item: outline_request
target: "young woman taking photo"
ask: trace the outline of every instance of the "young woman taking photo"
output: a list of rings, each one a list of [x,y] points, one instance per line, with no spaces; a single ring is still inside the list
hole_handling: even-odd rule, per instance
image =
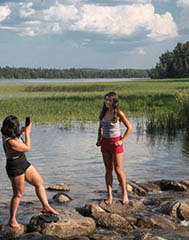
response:
[[[4,151],[7,159],[6,164],[6,169],[7,173],[12,185],[13,194],[10,205],[10,217],[8,223],[11,227],[19,229],[21,228],[19,224],[16,219],[16,215],[21,199],[22,195],[24,191],[24,182],[27,182],[35,187],[36,194],[43,206],[42,212],[49,212],[53,214],[58,215],[59,213],[50,206],[48,202],[42,178],[35,168],[26,160],[25,152],[30,151],[31,146],[30,143],[30,134],[32,125],[31,123],[27,126],[21,129],[20,130],[20,125],[19,121],[17,117],[13,115],[9,115],[4,119],[1,130],[3,142]],[[25,132],[25,141],[22,140],[21,135]]]
[[[132,130],[132,126],[125,115],[120,109],[118,95],[114,92],[108,92],[104,97],[104,102],[102,110],[99,117],[100,122],[99,126],[97,143],[96,144],[97,146],[101,146],[101,150],[106,171],[105,176],[106,183],[108,195],[108,199],[104,202],[107,204],[112,204],[112,193],[113,173],[113,169],[115,169],[122,191],[122,204],[127,205],[129,202],[126,186],[126,180],[125,175],[122,168],[123,154],[123,144],[129,135]],[[125,133],[121,137],[120,125],[121,121],[126,128]]]

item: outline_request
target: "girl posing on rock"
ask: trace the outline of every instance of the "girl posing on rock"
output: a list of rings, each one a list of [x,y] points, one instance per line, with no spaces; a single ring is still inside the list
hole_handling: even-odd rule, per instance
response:
[[[41,202],[43,206],[42,212],[49,212],[53,214],[58,215],[59,213],[50,206],[48,202],[45,190],[43,184],[43,179],[37,171],[26,159],[25,152],[30,151],[30,135],[32,123],[25,127],[20,130],[20,126],[19,121],[17,117],[13,115],[9,115],[4,119],[1,130],[2,134],[4,151],[7,159],[6,166],[6,170],[12,184],[13,196],[11,200],[10,207],[10,218],[8,223],[11,227],[20,229],[21,228],[16,219],[16,215],[17,211],[24,189],[24,181],[28,182],[35,187],[37,197],[38,197]],[[25,132],[25,141],[22,141],[21,134]]]
[[[120,109],[119,104],[119,100],[117,94],[114,92],[110,92],[105,95],[103,107],[99,117],[100,122],[99,126],[97,143],[96,144],[97,146],[101,146],[101,150],[103,158],[106,171],[105,178],[107,187],[108,195],[108,199],[104,202],[107,204],[112,204],[112,194],[113,172],[113,168],[114,168],[118,178],[120,185],[122,189],[122,203],[128,205],[129,201],[126,188],[126,179],[124,173],[122,169],[123,151],[123,144],[132,130],[132,127],[125,115]],[[121,138],[120,125],[121,121],[125,126],[126,130],[123,136]]]

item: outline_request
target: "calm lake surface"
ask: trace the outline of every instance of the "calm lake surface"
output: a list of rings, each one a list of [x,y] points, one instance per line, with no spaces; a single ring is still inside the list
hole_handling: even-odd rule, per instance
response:
[[[24,84],[41,83],[68,83],[85,82],[107,82],[124,81],[130,81],[141,80],[145,80],[148,78],[115,78],[111,79],[99,78],[97,79],[0,79],[0,84]]]
[[[66,206],[73,207],[84,206],[87,201],[102,199],[106,198],[104,176],[104,168],[101,155],[100,148],[96,147],[98,124],[93,123],[89,123],[84,126],[77,124],[71,129],[65,129],[59,125],[33,125],[31,134],[32,146],[31,151],[26,154],[28,159],[36,168],[44,178],[45,187],[62,182],[69,185],[71,190],[68,194],[74,200]],[[136,119],[129,119],[133,126],[133,131],[124,144],[125,149],[123,166],[126,176],[129,181],[147,181],[161,179],[189,179],[188,173],[189,171],[189,142],[185,140],[182,133],[175,138],[169,139],[165,136],[159,136],[153,137],[146,134]],[[4,213],[4,217],[1,217],[0,224],[8,218],[8,205],[12,193],[10,183],[5,171],[5,158],[2,146],[2,142],[0,139],[0,167],[1,171],[0,178],[0,211]],[[38,201],[33,205],[29,211],[28,206],[20,206],[18,216],[23,222],[28,221],[32,214],[34,208],[41,207]],[[33,187],[26,183],[23,201],[33,200],[37,200]],[[119,188],[116,176],[115,176],[113,188],[115,190]],[[51,199],[57,192],[47,192],[48,198]],[[122,132],[124,130],[122,125]],[[26,213],[23,215],[22,211]]]

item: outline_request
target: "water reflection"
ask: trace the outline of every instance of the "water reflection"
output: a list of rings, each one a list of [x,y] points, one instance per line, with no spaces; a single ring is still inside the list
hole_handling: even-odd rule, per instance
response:
[[[183,139],[181,148],[181,152],[182,160],[186,163],[184,164],[189,165],[189,139],[187,137],[183,137]]]
[[[79,205],[84,200],[96,199],[105,197],[105,193],[97,194],[94,192],[98,191],[105,190],[104,173],[104,168],[102,159],[100,149],[96,147],[98,124],[90,123],[84,127],[76,126],[67,130],[60,126],[33,125],[31,134],[32,144],[32,149],[27,155],[28,160],[34,165],[43,177],[46,186],[60,182],[64,182],[71,187],[70,196],[75,199],[78,199],[71,204]],[[187,179],[189,168],[189,141],[184,138],[182,134],[174,138],[168,138],[165,136],[155,136],[147,135],[141,121],[134,119],[130,119],[133,126],[133,131],[123,146],[125,147],[123,167],[128,180],[141,181],[155,180],[164,178],[171,179]],[[10,197],[11,189],[9,181],[4,170],[5,160],[1,142],[0,143],[0,163],[1,173],[0,177],[1,197],[1,201],[7,201]],[[24,200],[35,199],[34,190],[32,186],[26,184],[24,196]],[[114,189],[119,188],[116,176],[114,182]],[[48,197],[51,198],[54,193],[48,191]],[[124,131],[123,125],[121,130]]]

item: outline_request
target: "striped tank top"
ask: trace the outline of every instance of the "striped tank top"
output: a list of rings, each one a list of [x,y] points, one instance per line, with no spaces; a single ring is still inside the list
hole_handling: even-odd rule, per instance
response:
[[[115,138],[119,136],[121,136],[120,126],[120,122],[118,120],[115,124],[113,121],[114,120],[105,121],[103,118],[100,122],[100,124],[103,130],[103,137],[108,138]]]

